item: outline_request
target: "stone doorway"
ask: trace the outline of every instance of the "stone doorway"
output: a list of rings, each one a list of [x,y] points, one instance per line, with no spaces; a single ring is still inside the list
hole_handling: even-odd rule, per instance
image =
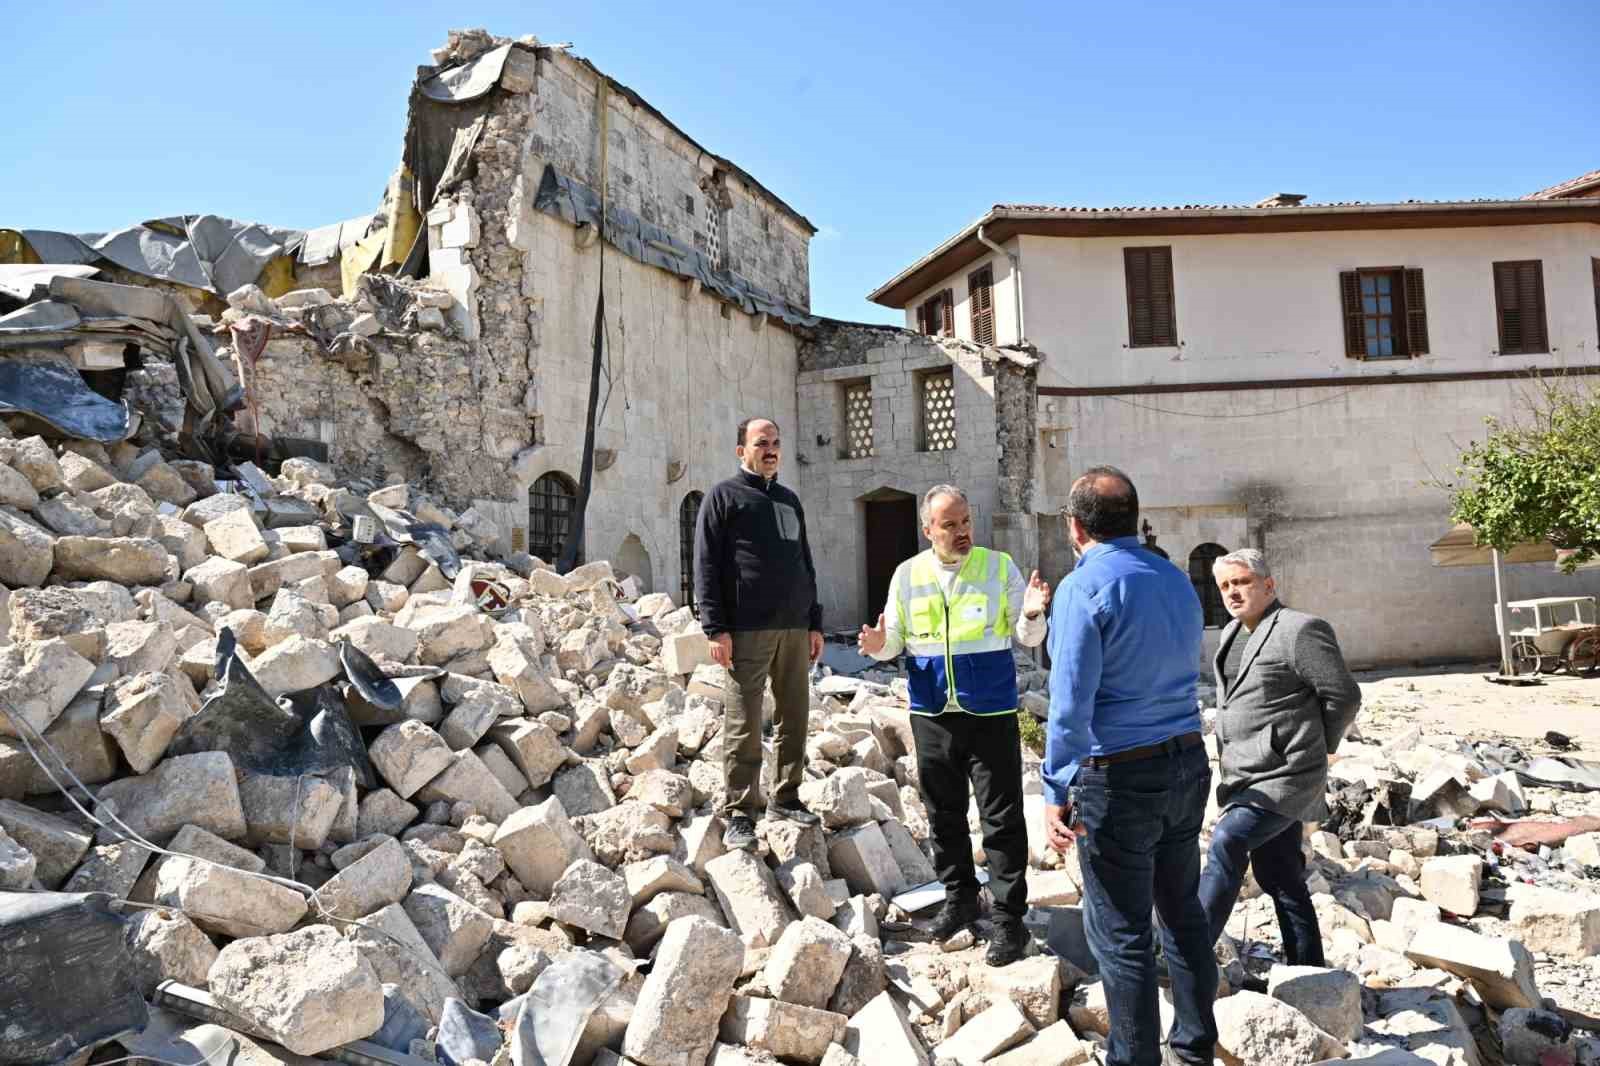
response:
[[[863,500],[863,511],[867,598],[863,619],[869,624],[875,623],[879,612],[883,611],[894,572],[899,564],[917,553],[919,549],[919,526],[916,497],[891,490],[880,490],[870,498]]]

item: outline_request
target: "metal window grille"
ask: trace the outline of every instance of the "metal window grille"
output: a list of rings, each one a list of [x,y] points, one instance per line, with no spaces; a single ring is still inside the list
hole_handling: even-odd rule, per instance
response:
[[[679,536],[681,568],[681,605],[693,606],[695,602],[694,589],[694,547],[698,512],[703,501],[703,493],[691,490],[681,501],[679,515]]]
[[[844,458],[851,459],[867,458],[875,456],[873,437],[872,394],[870,380],[844,386],[845,432]]]
[[[1188,564],[1189,576],[1202,606],[1205,628],[1218,628],[1226,625],[1230,619],[1212,571],[1215,560],[1226,554],[1228,550],[1212,542],[1197,546],[1190,554]]]
[[[577,496],[577,486],[563,474],[551,472],[539,477],[530,488],[529,505],[529,553],[547,562],[554,562],[559,556],[572,529]],[[579,563],[584,558],[580,544],[577,556]]]
[[[932,452],[956,449],[955,407],[953,371],[946,370],[925,375],[921,380],[923,429],[922,450]]]

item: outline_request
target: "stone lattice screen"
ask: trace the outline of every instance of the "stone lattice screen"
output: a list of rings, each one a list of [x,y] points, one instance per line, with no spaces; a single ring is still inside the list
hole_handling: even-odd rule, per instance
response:
[[[930,452],[953,450],[957,447],[955,401],[953,372],[946,370],[925,375],[921,380],[922,450]]]
[[[872,392],[870,380],[844,385],[844,422],[845,438],[842,457],[848,459],[866,458],[875,456],[873,437]]]

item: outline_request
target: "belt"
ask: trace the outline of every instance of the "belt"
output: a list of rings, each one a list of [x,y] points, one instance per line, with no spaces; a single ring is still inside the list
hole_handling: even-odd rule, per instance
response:
[[[1083,760],[1083,765],[1096,769],[1102,768],[1110,765],[1147,759],[1163,755],[1173,755],[1185,750],[1199,746],[1203,743],[1202,734],[1198,732],[1189,732],[1155,744],[1133,748],[1107,755],[1091,756]]]

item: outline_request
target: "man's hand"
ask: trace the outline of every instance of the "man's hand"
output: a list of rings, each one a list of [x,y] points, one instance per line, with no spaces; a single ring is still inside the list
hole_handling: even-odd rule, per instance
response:
[[[1074,844],[1077,837],[1084,835],[1085,831],[1082,826],[1070,824],[1072,812],[1070,805],[1046,805],[1044,816],[1046,834],[1049,845],[1060,854],[1065,855]]]
[[[731,635],[727,632],[708,638],[709,649],[713,662],[726,668],[731,668]]]
[[[873,627],[863,624],[858,635],[858,650],[862,653],[870,656],[882,651],[887,641],[885,615],[880,613],[877,625]]]
[[[1034,570],[1029,579],[1023,602],[1023,614],[1029,617],[1034,617],[1043,612],[1048,606],[1050,599],[1051,591],[1049,585],[1039,577],[1038,571]]]
[[[817,662],[822,653],[824,645],[824,639],[822,633],[815,631],[809,631],[809,661],[813,663]]]

